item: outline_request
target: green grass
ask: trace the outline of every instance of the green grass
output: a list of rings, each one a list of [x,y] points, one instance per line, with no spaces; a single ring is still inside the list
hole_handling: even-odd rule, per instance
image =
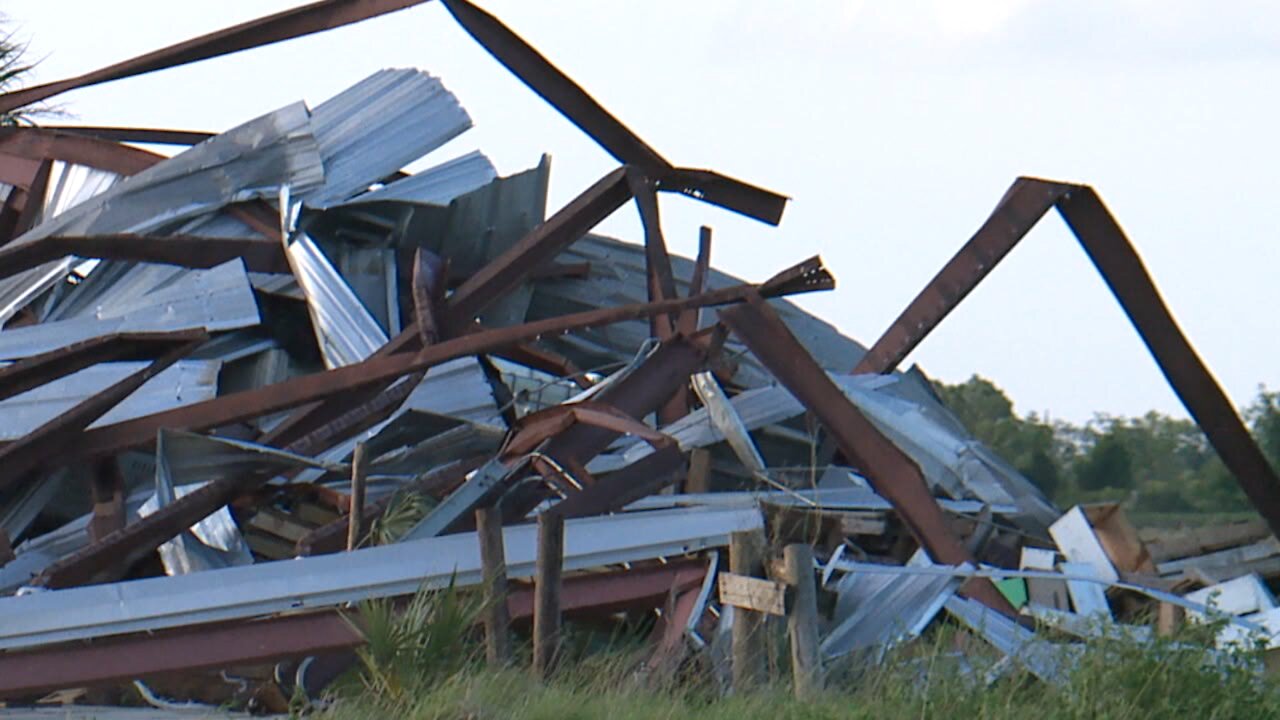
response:
[[[1257,652],[1217,655],[1204,646],[1207,628],[1193,628],[1177,639],[1141,644],[1114,639],[1098,640],[1085,646],[1077,664],[1056,683],[1044,683],[1014,668],[988,685],[982,681],[999,658],[988,646],[954,627],[938,622],[926,637],[897,650],[881,663],[853,660],[828,668],[827,691],[805,702],[795,700],[786,681],[785,653],[773,663],[774,684],[749,693],[724,696],[703,658],[683,668],[676,678],[657,683],[640,671],[646,646],[639,631],[608,635],[572,628],[561,669],[548,684],[529,677],[527,647],[509,669],[484,668],[474,631],[465,630],[478,606],[473,600],[452,591],[421,596],[397,619],[377,608],[361,672],[337,686],[332,704],[319,715],[326,720],[409,718],[415,720],[573,720],[577,719],[640,720],[696,717],[711,720],[784,720],[808,718],[1015,718],[1022,720],[1106,718],[1280,718],[1280,686],[1260,673],[1261,657]]]

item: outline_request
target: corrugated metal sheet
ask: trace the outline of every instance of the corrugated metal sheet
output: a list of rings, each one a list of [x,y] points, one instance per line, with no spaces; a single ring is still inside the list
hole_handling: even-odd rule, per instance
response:
[[[324,164],[324,183],[312,190],[294,189],[294,194],[311,208],[322,208],[345,201],[439,147],[471,127],[470,117],[439,79],[417,69],[385,69],[375,73],[315,108],[311,114],[311,126]]]
[[[235,259],[211,269],[171,273],[172,283],[159,286],[143,285],[130,293],[128,287],[97,304],[84,308],[67,319],[0,331],[0,359],[16,359],[54,350],[90,338],[121,332],[160,332],[199,328],[211,331],[226,330],[257,325],[260,321],[257,304],[241,259]]]
[[[325,178],[320,154],[310,130],[310,117],[303,103],[295,103],[235,128],[115,184],[111,188],[79,204],[13,241],[21,243],[56,234],[156,233],[234,202],[274,197],[281,185],[289,185],[297,192],[318,186]],[[73,262],[66,258],[0,281],[0,321],[6,320],[41,293],[60,282]]]
[[[1007,465],[993,465],[981,460],[983,447],[937,403],[924,398],[914,401],[904,399],[893,391],[907,381],[901,376],[854,375],[830,373],[831,378],[863,413],[902,450],[920,465],[931,487],[957,499],[976,499],[998,506],[1017,506],[1022,515],[1052,507],[1033,487],[1035,503],[1026,502],[1029,483]],[[774,384],[745,391],[732,398],[731,405],[747,430],[754,431],[803,414],[805,408],[784,388]],[[708,409],[704,407],[662,429],[684,449],[703,447],[725,440],[725,436],[711,419]],[[630,464],[653,451],[646,443],[624,438],[614,443],[611,452],[597,457],[587,467],[594,473],[610,472]]]
[[[289,263],[296,279],[305,294],[318,344],[327,368],[341,367],[366,359],[388,341],[387,335],[314,241],[304,233],[296,233],[286,246]]]
[[[535,320],[578,311],[629,303],[647,302],[644,246],[597,235],[586,235],[558,256],[555,261],[565,264],[590,262],[590,277],[583,279],[565,278],[535,280],[526,320]],[[568,356],[582,368],[588,369],[628,360],[649,336],[648,321],[637,320],[546,339],[549,347]],[[791,330],[823,367],[836,372],[847,372],[865,353],[865,347],[839,333],[833,326],[805,312],[786,300],[771,301]],[[726,350],[740,364],[733,382],[748,388],[771,384],[772,378],[736,339],[730,338]],[[695,262],[673,254],[671,260],[678,294],[686,294]],[[715,289],[741,284],[743,280],[714,269],[708,273],[706,288]],[[701,327],[714,323],[714,313],[703,312]]]
[[[464,155],[358,196],[347,202],[351,204],[390,200],[429,204],[446,205],[456,197],[484,186],[497,178],[497,172],[489,159],[479,151],[473,151]]]
[[[328,606],[370,598],[412,594],[423,587],[468,586],[481,580],[479,548],[475,533],[461,533],[442,537],[355,550],[350,552],[183,575],[58,590],[0,599],[0,650],[260,615],[290,610]],[[731,532],[761,529],[761,515],[754,510],[695,509],[574,519],[565,522],[564,569],[568,571],[676,555],[727,545]],[[504,527],[508,577],[530,577],[534,572],[536,524]]]
[[[60,380],[28,391],[0,402],[0,415],[5,421],[0,424],[0,440],[14,440],[26,434],[94,394],[147,366],[148,362],[113,362],[89,367]],[[176,363],[155,376],[89,427],[99,427],[215,397],[220,362],[184,360]]]
[[[836,624],[822,641],[820,649],[825,656],[834,658],[867,648],[878,648],[881,654],[897,643],[919,635],[939,612],[961,583],[961,578],[942,576],[901,576],[864,571],[845,574],[836,585],[838,595],[835,613]]]

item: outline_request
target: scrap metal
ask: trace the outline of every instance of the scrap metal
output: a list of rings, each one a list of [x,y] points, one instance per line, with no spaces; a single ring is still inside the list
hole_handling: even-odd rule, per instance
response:
[[[1273,533],[1280,537],[1280,480],[1228,398],[1175,321],[1128,237],[1092,187],[1024,177],[1017,179],[982,227],[930,282],[891,325],[857,365],[855,372],[890,373],[969,293],[1051,208],[1056,208],[1102,276],[1189,414],[1203,431],[1256,510],[1266,519]]]

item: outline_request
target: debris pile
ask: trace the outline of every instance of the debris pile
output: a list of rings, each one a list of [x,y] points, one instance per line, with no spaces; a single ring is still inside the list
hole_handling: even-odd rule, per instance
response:
[[[382,70],[314,107],[299,101],[220,134],[119,128],[11,128],[0,131],[0,322],[0,594],[0,697],[17,704],[52,697],[89,703],[166,697],[280,710],[297,691],[316,698],[363,644],[357,603],[451,585],[501,593],[506,624],[559,615],[655,617],[650,672],[669,672],[697,653],[725,660],[765,615],[787,615],[810,682],[821,684],[821,664],[869,651],[879,657],[947,616],[1010,659],[1004,668],[1056,682],[1080,647],[1069,639],[1121,627],[1141,638],[1152,628],[1130,622],[1147,610],[1171,627],[1180,617],[1230,616],[1220,642],[1280,632],[1280,611],[1266,584],[1277,568],[1275,477],[1172,320],[1119,228],[1090,188],[1020,178],[976,236],[870,351],[784,299],[835,285],[817,257],[752,284],[713,269],[709,228],[694,260],[668,254],[659,221],[658,192],[677,192],[777,225],[786,198],[707,170],[680,168],[663,159],[497,20],[463,0],[447,1],[452,15],[499,60],[615,156],[621,166],[547,217],[548,162],[503,178],[481,152],[450,158],[443,150],[472,120],[440,79],[415,69]],[[1067,218],[1193,414],[1268,520],[1177,537],[1140,536],[1116,504],[1060,510],[956,421],[918,368],[899,373],[897,364],[1051,207]],[[0,96],[2,110],[61,92],[333,27],[416,3],[325,1],[206,36],[75,79]],[[594,225],[634,199],[645,229],[642,245],[590,234]],[[726,688],[751,677],[736,648]],[[167,158],[136,144],[190,145]],[[440,156],[429,169],[407,175],[403,167]]]

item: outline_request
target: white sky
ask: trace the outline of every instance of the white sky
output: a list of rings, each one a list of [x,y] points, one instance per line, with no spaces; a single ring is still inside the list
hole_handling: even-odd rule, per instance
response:
[[[1276,137],[1280,59],[1280,4],[1266,0],[1168,0],[801,2],[651,0],[646,2],[480,0],[664,155],[682,166],[709,167],[795,198],[777,229],[681,197],[663,196],[664,231],[673,251],[693,255],[700,223],[714,226],[713,263],[753,281],[819,252],[838,279],[837,291],[800,298],[801,304],[868,345],[983,221],[1013,179],[1021,174],[1092,183],[1129,232],[1181,325],[1238,406],[1252,399],[1259,383],[1280,387],[1275,203],[1269,190],[1280,149]],[[379,68],[415,66],[439,75],[467,108],[476,128],[431,157],[432,164],[474,148],[484,149],[504,175],[532,166],[544,150],[554,157],[550,203],[553,211],[615,165],[610,157],[512,77],[465,34],[439,4],[430,4],[319,35],[68,94],[59,98],[81,123],[222,130],[300,98],[314,105]],[[1081,421],[1093,414],[1185,413],[1121,311],[1057,216],[1052,214],[908,360],[947,382],[982,373],[1006,389],[1019,409]],[[6,0],[0,7],[41,63],[37,80],[59,79],[298,3],[287,0],[168,1]],[[601,230],[633,241],[641,238],[633,205],[608,219]]]

